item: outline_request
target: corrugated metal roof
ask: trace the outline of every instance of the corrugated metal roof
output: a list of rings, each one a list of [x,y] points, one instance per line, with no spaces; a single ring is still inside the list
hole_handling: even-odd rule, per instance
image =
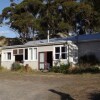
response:
[[[50,42],[48,43],[47,39],[42,40],[30,41],[24,44],[25,45],[19,45],[11,46],[1,47],[5,49],[8,48],[18,48],[19,46],[19,48],[31,46],[37,46],[48,45],[59,44],[69,41],[69,40],[73,42],[78,42],[76,41],[80,42],[84,42],[95,41],[100,41],[100,33],[96,34],[86,34],[88,35],[84,34],[84,35],[73,36],[61,38],[54,38],[50,39]]]
[[[77,36],[76,40],[78,38],[79,43],[80,42],[89,41],[100,41],[100,33],[96,34],[89,34],[85,35],[87,34]]]
[[[66,37],[62,38],[54,38],[50,39],[50,43],[54,43],[65,42],[69,40],[75,42],[79,41],[77,42],[91,41],[100,40],[100,33],[96,34],[87,34],[75,36]],[[48,44],[48,43],[47,39],[43,40],[39,40],[27,42],[25,45],[29,45],[42,44]]]

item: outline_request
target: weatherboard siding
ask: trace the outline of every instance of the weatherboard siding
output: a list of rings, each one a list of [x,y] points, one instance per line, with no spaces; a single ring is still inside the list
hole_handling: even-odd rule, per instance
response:
[[[94,42],[86,42],[78,43],[78,49],[79,47],[78,52],[78,56],[80,57],[84,55],[93,54],[97,57],[100,62],[100,41],[96,41]]]

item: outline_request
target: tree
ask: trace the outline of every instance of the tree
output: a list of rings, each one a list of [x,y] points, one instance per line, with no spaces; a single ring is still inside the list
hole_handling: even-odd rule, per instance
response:
[[[81,2],[85,2],[83,3],[88,4],[92,6],[94,10],[94,12],[93,12],[90,20],[92,28],[95,30],[93,31],[99,32],[100,30],[100,8],[99,3],[100,5],[100,0],[81,0]]]
[[[79,34],[83,34],[90,29],[95,29],[96,32],[98,27],[100,23],[99,18],[99,16],[97,11],[95,11],[94,7],[88,3],[89,4],[82,2],[83,3],[78,3],[74,1],[76,0],[23,0],[21,3],[17,4],[13,2],[11,2],[11,6],[9,7],[4,8],[3,12],[2,13],[2,18],[10,19],[8,20],[10,21],[6,24],[10,24],[10,27],[15,30],[18,31],[19,35],[19,38],[21,38],[24,44],[28,38],[36,37],[36,34],[38,39],[45,38],[46,38],[48,29],[50,32],[50,37],[54,37],[60,32],[66,34],[68,34],[69,31],[73,31],[77,32],[77,30],[79,30],[78,32]]]

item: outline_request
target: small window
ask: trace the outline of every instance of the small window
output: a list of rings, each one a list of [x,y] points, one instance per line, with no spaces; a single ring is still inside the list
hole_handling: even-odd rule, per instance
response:
[[[55,59],[60,59],[60,47],[55,47]]]
[[[11,60],[11,52],[8,52],[7,55],[7,60]]]
[[[67,47],[61,47],[61,58],[63,59],[67,59]]]
[[[19,49],[19,54],[23,54],[23,49]]]
[[[37,58],[37,48],[34,48],[34,60],[38,59]]]
[[[62,59],[67,59],[67,53],[62,53]]]
[[[61,59],[59,58],[63,59],[67,59],[67,47],[62,46],[64,47],[55,47],[55,59]]]
[[[30,55],[30,59],[33,60],[33,48],[29,48]]]
[[[13,50],[13,55],[16,55],[17,53],[17,49],[15,50]]]
[[[55,54],[55,59],[59,59],[60,58],[60,54]]]
[[[56,53],[60,53],[60,47],[55,47],[55,51]]]
[[[67,47],[61,47],[61,51],[63,52],[67,52]]]
[[[28,49],[25,49],[25,60],[28,60]]]

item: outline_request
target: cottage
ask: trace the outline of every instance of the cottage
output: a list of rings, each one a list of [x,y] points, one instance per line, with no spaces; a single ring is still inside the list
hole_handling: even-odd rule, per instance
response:
[[[33,69],[39,70],[40,69],[49,69],[47,68],[51,67],[55,65],[58,65],[62,63],[66,64],[67,63],[76,64],[78,62],[78,58],[79,58],[84,55],[93,53],[100,61],[100,34],[89,34],[87,35],[72,36],[65,38],[53,38],[49,40],[49,41],[45,39],[46,40],[41,40],[31,41],[23,45],[7,46],[1,48],[1,65],[9,69],[11,68],[13,62],[17,61],[22,62],[23,62],[24,65],[29,64],[29,66]]]

